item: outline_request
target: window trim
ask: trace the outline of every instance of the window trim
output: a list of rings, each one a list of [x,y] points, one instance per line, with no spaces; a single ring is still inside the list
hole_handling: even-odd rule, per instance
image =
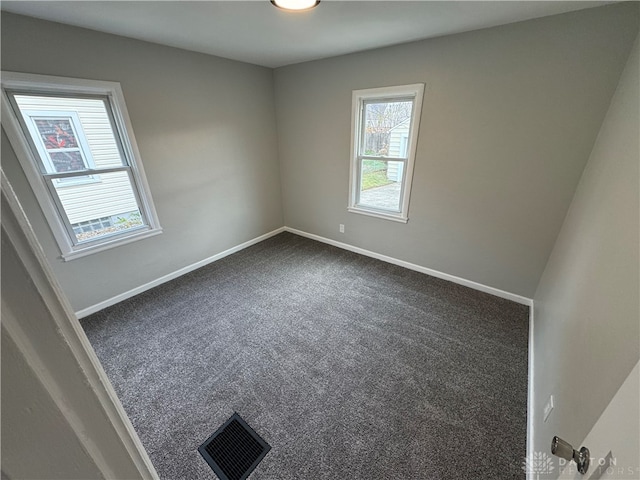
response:
[[[1,104],[2,122],[3,127],[61,251],[61,258],[67,261],[160,234],[162,230],[154,205],[120,84],[116,82],[102,81],[1,71],[2,100]],[[55,174],[44,174],[39,170],[40,161],[35,155],[23,130],[12,106],[7,90],[15,90],[27,92],[31,94],[55,94],[101,96],[107,98],[110,108],[108,112],[112,119],[119,145],[129,163],[133,191],[139,203],[141,213],[148,223],[146,227],[114,236],[105,236],[103,241],[88,243],[74,244],[54,200],[50,193],[47,178],[51,181],[56,178]],[[82,175],[97,175],[105,172],[88,170],[78,173]]]
[[[408,223],[409,202],[419,130],[425,84],[421,83],[407,85],[355,90],[352,93],[351,132],[351,143],[348,211],[351,212],[403,223]],[[407,157],[393,157],[364,155],[360,150],[364,134],[363,132],[364,126],[363,117],[365,104],[375,101],[399,100],[413,98],[413,107],[408,138]],[[363,159],[371,159],[387,161],[399,161],[404,163],[399,211],[397,212],[360,205],[359,201],[361,169],[360,165]]]

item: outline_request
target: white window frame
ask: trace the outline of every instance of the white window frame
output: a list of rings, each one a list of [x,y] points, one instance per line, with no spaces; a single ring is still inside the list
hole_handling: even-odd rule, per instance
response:
[[[59,247],[63,259],[67,261],[160,234],[162,230],[157,216],[126,106],[120,83],[2,71],[1,76],[2,99],[1,103],[2,115],[2,124]],[[52,94],[106,97],[112,119],[115,136],[126,164],[125,168],[97,169],[88,169],[78,176],[85,179],[89,176],[97,177],[101,173],[126,169],[129,174],[133,191],[136,197],[145,226],[118,234],[106,236],[90,242],[78,243],[67,218],[52,189],[57,174],[48,174],[41,171],[39,156],[33,150],[18,118],[19,113],[12,106],[8,90],[26,94]],[[64,116],[70,116],[70,112],[64,112]]]
[[[413,174],[424,90],[424,84],[415,84],[358,90],[354,90],[352,94],[351,141],[351,156],[348,211],[351,212],[404,223],[408,223],[409,200]],[[364,107],[366,103],[384,102],[394,100],[413,100],[413,105],[408,138],[407,157],[394,157],[365,155],[363,150],[364,138]],[[378,160],[400,162],[404,163],[399,210],[393,211],[365,205],[359,203],[359,196],[361,180],[361,165],[363,160]]]

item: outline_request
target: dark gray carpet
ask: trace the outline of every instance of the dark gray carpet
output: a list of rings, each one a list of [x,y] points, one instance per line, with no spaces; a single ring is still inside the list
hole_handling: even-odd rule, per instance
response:
[[[284,232],[231,256],[84,319],[83,326],[162,479],[216,479],[196,448],[236,410],[273,448],[252,475],[250,479],[500,479],[525,478],[521,466],[525,454],[526,426],[528,307]]]

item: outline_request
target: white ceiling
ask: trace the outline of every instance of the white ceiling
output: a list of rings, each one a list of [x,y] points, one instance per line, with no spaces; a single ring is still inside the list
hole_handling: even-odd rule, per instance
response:
[[[274,8],[268,0],[254,1],[2,1],[2,10],[219,56],[269,67],[275,67],[433,37],[473,30],[602,5],[611,2],[591,1],[431,1],[348,1],[324,0],[312,11],[291,13]]]

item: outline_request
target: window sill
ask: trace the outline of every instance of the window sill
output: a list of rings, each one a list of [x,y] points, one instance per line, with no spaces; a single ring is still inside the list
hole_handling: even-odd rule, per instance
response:
[[[133,233],[124,237],[118,237],[106,242],[85,247],[80,247],[72,251],[62,254],[61,257],[64,261],[69,261],[120,246],[140,240],[158,235],[162,233],[162,228],[156,228]]]
[[[397,222],[402,223],[408,223],[408,217],[404,216],[400,213],[395,214],[393,213],[388,213],[378,210],[368,209],[360,207],[348,207],[348,212],[353,213],[360,214],[374,217]]]

